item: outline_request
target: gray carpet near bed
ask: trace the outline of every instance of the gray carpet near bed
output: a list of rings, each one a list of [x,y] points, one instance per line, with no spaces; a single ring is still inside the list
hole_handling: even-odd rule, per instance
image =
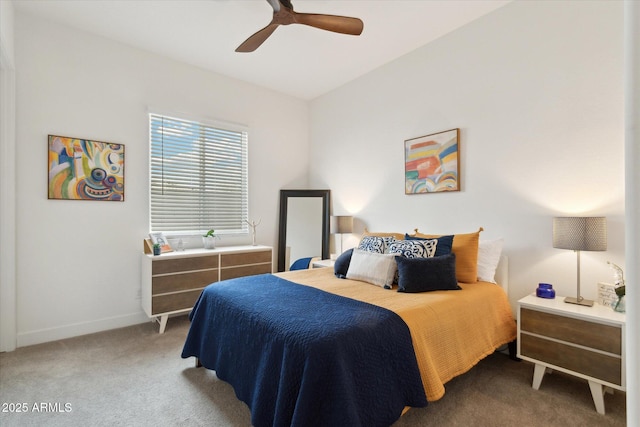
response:
[[[156,325],[149,323],[111,331],[18,349],[13,352],[0,354],[0,426],[250,426],[249,411],[245,404],[237,400],[231,386],[217,379],[214,372],[195,368],[193,359],[181,360],[180,355],[189,324],[186,316],[169,319],[166,334],[158,335]],[[559,373],[545,376],[540,391],[531,389],[533,366],[526,362],[513,362],[505,354],[495,353],[482,361],[470,371],[447,384],[444,398],[421,409],[412,409],[396,423],[395,427],[428,426],[625,426],[625,393],[606,394],[605,399],[607,414],[603,416],[595,412],[587,382]],[[4,412],[24,407],[28,408],[26,413]]]

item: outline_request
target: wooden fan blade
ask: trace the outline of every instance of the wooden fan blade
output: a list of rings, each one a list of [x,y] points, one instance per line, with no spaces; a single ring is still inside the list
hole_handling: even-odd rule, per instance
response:
[[[300,13],[291,11],[292,14],[296,23],[302,24],[329,31],[345,34],[356,35],[360,35],[363,30],[363,21],[357,18],[333,15],[320,14]]]
[[[243,42],[234,52],[252,52],[256,50],[276,29],[280,24],[272,23],[255,33]]]

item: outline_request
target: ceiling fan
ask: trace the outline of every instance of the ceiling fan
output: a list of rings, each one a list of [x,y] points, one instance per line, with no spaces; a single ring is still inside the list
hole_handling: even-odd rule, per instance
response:
[[[265,27],[251,36],[240,45],[235,51],[238,52],[250,52],[254,51],[281,25],[298,24],[302,24],[329,31],[345,34],[356,35],[361,35],[363,28],[363,23],[361,19],[349,17],[323,14],[299,13],[294,11],[290,0],[268,0],[274,11],[272,21]]]

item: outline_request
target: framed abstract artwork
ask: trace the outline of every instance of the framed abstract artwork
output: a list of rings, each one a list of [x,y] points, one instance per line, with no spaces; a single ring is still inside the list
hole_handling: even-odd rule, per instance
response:
[[[416,138],[405,140],[404,144],[405,158],[405,194],[417,194],[456,191],[460,191],[459,138],[459,128],[449,130]]]
[[[124,201],[124,145],[62,136],[48,135],[48,199],[114,201]]]

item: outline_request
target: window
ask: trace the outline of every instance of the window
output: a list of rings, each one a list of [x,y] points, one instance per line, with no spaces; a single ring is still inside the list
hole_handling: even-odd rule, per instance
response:
[[[151,231],[181,234],[196,234],[214,228],[217,234],[248,234],[248,171],[248,131],[238,126],[205,124],[200,122],[154,114],[150,114],[150,205]]]

